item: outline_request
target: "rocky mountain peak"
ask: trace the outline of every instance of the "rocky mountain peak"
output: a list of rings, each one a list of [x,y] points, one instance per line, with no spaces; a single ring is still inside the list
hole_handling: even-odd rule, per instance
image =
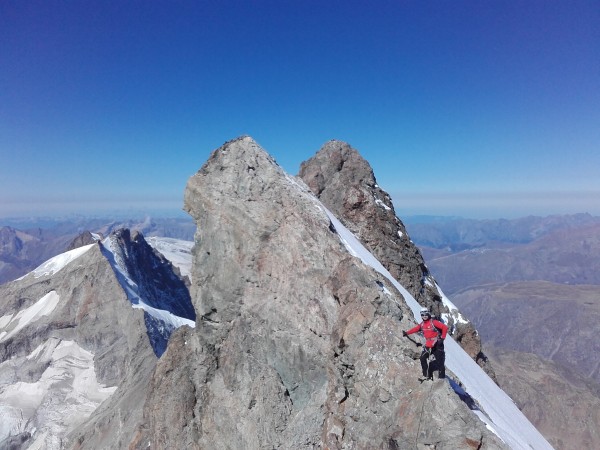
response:
[[[352,147],[348,143],[337,140],[332,140],[327,142],[311,160],[311,164],[303,163],[300,170],[300,176],[307,184],[314,193],[319,197],[323,192],[331,181],[337,178],[342,178],[346,181],[351,181],[353,186],[375,187],[376,182],[372,169],[366,160]]]
[[[491,448],[504,448],[503,444],[473,415],[446,382],[427,387],[417,382],[418,364],[412,343],[402,339],[400,330],[412,323],[411,312],[390,282],[350,253],[323,207],[303,183],[285,173],[252,139],[246,137],[231,141],[214,151],[205,165],[187,183],[184,206],[197,223],[193,257],[191,295],[198,317],[196,329],[183,328],[175,332],[154,374],[134,448],[154,447],[181,448],[402,448],[407,441],[417,446],[430,442],[466,447],[475,443]],[[421,406],[426,397],[431,408]]]
[[[37,270],[20,279],[0,286],[0,415],[0,448],[43,448],[51,450],[63,448],[67,435],[78,427],[86,425],[95,409],[104,401],[114,399],[112,415],[120,415],[125,430],[141,417],[141,406],[133,402],[139,390],[125,388],[127,379],[139,380],[147,377],[156,360],[149,342],[142,313],[133,309],[98,244],[92,244],[54,257]],[[116,440],[122,432],[115,430]]]
[[[523,448],[548,449],[547,445],[511,402],[452,339],[447,339],[449,375],[456,379],[419,382],[419,349],[400,332],[414,326],[414,313],[419,307],[415,300],[301,181],[289,175],[250,137],[241,137],[218,148],[186,185],[185,207],[196,222],[188,298],[181,294],[182,284],[166,260],[149,248],[142,235],[121,229],[99,242],[60,255],[21,279],[0,287],[0,328],[0,390],[0,445],[74,449],[119,448],[284,448],[382,448]],[[35,382],[40,396],[34,409],[21,389]],[[474,391],[478,404],[458,384]],[[74,396],[81,401],[72,402],[72,393],[78,386],[84,388]],[[491,431],[496,425],[505,442]],[[360,191],[369,202],[371,191]]]
[[[441,298],[424,288],[428,270],[418,249],[411,241],[402,222],[397,218],[390,196],[378,186],[370,164],[354,149],[349,144],[339,141],[329,141],[310,159],[301,164],[299,176],[311,189],[316,196],[378,257],[393,276],[401,282],[417,300],[430,307],[437,313],[441,312]]]
[[[427,267],[419,249],[411,240],[403,223],[396,215],[391,198],[377,183],[370,164],[354,149],[347,143],[339,141],[329,141],[310,159],[301,164],[299,176],[326,207],[332,211],[361,241],[377,258],[396,280],[402,284],[422,306],[428,307],[436,316],[443,317],[453,330],[455,338],[471,356],[493,376],[493,370],[482,350],[480,338],[474,326],[460,314],[456,308],[445,298]]]
[[[85,246],[86,245],[92,244],[98,241],[102,237],[98,235],[94,235],[89,231],[84,231],[74,238],[68,246],[67,245],[66,251],[68,251]]]

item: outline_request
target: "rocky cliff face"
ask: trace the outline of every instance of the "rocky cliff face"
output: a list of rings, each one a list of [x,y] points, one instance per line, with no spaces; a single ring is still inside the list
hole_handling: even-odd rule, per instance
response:
[[[197,224],[193,257],[191,296],[197,315],[196,328],[182,328],[174,333],[154,372],[144,408],[144,419],[130,445],[134,448],[383,448],[504,448],[445,382],[421,384],[416,380],[420,370],[413,344],[401,338],[400,330],[412,325],[411,315],[399,292],[384,278],[348,253],[323,209],[304,184],[289,176],[249,137],[231,141],[213,153],[207,163],[189,180],[185,194],[185,207]]]
[[[152,248],[145,240],[142,234],[138,232],[131,233],[128,229],[120,229],[111,234],[108,238],[104,240],[103,251],[105,256],[116,270],[117,277],[132,304],[143,309],[145,313],[145,320],[152,346],[157,356],[161,356],[164,352],[169,338],[173,330],[181,324],[181,319],[190,323],[195,322],[196,315],[190,299],[188,287],[180,277],[178,272],[164,256]],[[162,311],[166,311],[175,317],[166,317]]]
[[[97,234],[93,234],[89,231],[84,231],[75,237],[71,242],[65,250],[68,251],[85,246],[91,244],[95,243],[103,238]]]
[[[436,315],[444,318],[453,331],[453,336],[470,355],[493,376],[493,371],[482,350],[480,338],[473,324],[462,317],[457,317],[454,311],[443,300],[443,294],[428,269],[420,252],[411,240],[404,225],[396,215],[390,196],[378,186],[371,167],[354,148],[344,142],[333,140],[325,144],[314,157],[302,163],[299,175],[323,204],[335,214],[362,242],[384,266],[413,296],[422,306],[426,306]]]
[[[323,204],[339,218],[384,265],[389,272],[421,303],[429,307],[439,315],[442,307],[441,298],[434,287],[424,284],[429,272],[417,247],[412,244],[404,226],[396,215],[390,196],[378,186],[371,167],[354,148],[344,142],[333,140],[325,144],[314,157],[302,163],[299,176]]]

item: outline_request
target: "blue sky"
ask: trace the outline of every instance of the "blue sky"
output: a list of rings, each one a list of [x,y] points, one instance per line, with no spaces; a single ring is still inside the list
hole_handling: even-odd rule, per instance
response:
[[[370,162],[380,185],[392,195],[398,216],[419,214],[454,215],[477,218],[588,212],[600,216],[600,1],[586,1],[360,1],[18,1],[0,0],[0,217],[97,212],[104,210],[181,212],[184,186],[217,146],[240,135],[252,135],[291,175],[329,139],[346,140]]]

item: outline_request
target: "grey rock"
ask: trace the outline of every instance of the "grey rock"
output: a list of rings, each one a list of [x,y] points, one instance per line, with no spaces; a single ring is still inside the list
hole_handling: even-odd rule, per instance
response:
[[[421,303],[427,304],[435,312],[439,314],[441,297],[435,297],[425,289],[424,279],[430,274],[417,247],[412,243],[404,225],[396,215],[390,196],[378,186],[371,166],[357,151],[345,142],[333,140],[326,143],[315,156],[301,164],[299,176],[326,207],[332,211],[344,225],[358,237],[361,241],[382,263],[387,270]]]
[[[26,448],[27,442],[31,439],[31,435],[28,431],[23,433],[20,433],[16,435],[10,436],[0,442],[0,449],[5,450],[20,450]]]
[[[72,250],[86,245],[95,243],[98,239],[94,237],[90,231],[84,231],[74,238],[67,248],[66,251]]]
[[[174,333],[153,374],[144,408],[144,417],[129,448],[209,448],[213,449],[298,448],[505,448],[504,444],[483,425],[443,380],[429,385],[417,382],[418,364],[411,356],[411,344],[399,336],[399,329],[409,326],[411,315],[400,294],[385,279],[348,253],[324,211],[305,185],[284,172],[268,154],[249,137],[242,137],[220,147],[188,182],[185,193],[185,207],[197,224],[193,257],[191,296],[197,314],[196,329],[182,328]]]
[[[333,140],[328,142],[310,159],[301,164],[299,176],[326,207],[336,215],[342,223],[356,235],[367,249],[377,258],[396,280],[400,282],[422,306],[427,307],[438,317],[444,314],[453,333],[455,340],[494,378],[493,370],[482,350],[480,338],[472,322],[455,321],[447,306],[442,303],[442,295],[418,248],[412,241],[402,221],[397,217],[390,195],[378,186],[371,166],[357,151],[345,142]]]

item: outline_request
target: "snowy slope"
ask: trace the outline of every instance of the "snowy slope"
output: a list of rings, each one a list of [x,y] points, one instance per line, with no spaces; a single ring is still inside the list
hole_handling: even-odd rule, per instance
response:
[[[7,340],[18,333],[22,329],[28,325],[36,321],[43,316],[49,315],[55,308],[58,304],[60,299],[59,295],[55,291],[51,291],[29,307],[18,312],[0,317],[0,342]]]
[[[480,419],[508,445],[514,449],[532,449],[536,450],[553,449],[547,441],[522,413],[514,403],[465,352],[449,335],[445,345],[446,351],[446,365],[457,377],[462,384],[465,391],[479,404],[482,410],[476,412]],[[400,292],[413,312],[416,321],[420,321],[420,311],[421,307],[408,291],[390,275],[382,265],[333,214],[321,205],[329,217],[342,241],[350,253],[357,257],[387,278]],[[447,298],[443,298],[450,308],[457,309]],[[459,389],[456,384],[449,380],[455,389]]]
[[[143,286],[138,284],[130,273],[126,262],[127,256],[125,252],[116,241],[116,236],[110,235],[101,242],[103,254],[111,265],[120,284],[134,308],[142,309],[145,313],[144,317],[148,335],[156,356],[160,357],[166,349],[169,338],[174,330],[185,325],[195,328],[195,321],[174,313],[173,306],[178,306],[177,297],[148,297],[143,294],[157,293],[158,285],[150,286],[158,282],[151,273],[147,273],[148,279],[139,278]],[[187,296],[189,302],[189,294],[186,289]],[[171,291],[173,295],[177,294]]]
[[[115,392],[116,387],[106,387],[98,382],[94,367],[94,355],[80,347],[76,342],[50,338],[26,356],[12,359],[0,363],[0,373],[4,374],[4,381],[0,386],[0,440],[23,433],[28,433],[34,436],[33,441],[28,448],[51,449],[62,449],[61,437],[86,420],[98,406]],[[8,374],[16,374],[25,363],[31,372],[41,371],[41,377],[31,382],[7,379]]]
[[[191,252],[194,242],[171,238],[153,236],[146,238],[148,243],[156,250],[158,251],[176,267],[180,270],[182,276],[186,276],[191,279],[192,256]]]
[[[58,255],[50,259],[43,263],[31,272],[35,278],[52,275],[58,272],[71,262],[75,260],[80,256],[87,252],[94,244],[87,245]],[[29,273],[18,279],[19,280],[25,278]]]
[[[193,321],[176,315],[167,310],[155,308],[149,305],[140,295],[137,284],[130,278],[129,274],[116,246],[110,236],[101,241],[104,247],[105,255],[111,264],[117,275],[120,283],[126,293],[128,298],[132,303],[133,307],[142,309],[155,319],[164,323],[173,329],[186,325],[191,327],[195,327],[195,322]]]
[[[0,362],[0,443],[12,436],[32,436],[27,448],[53,450],[62,448],[62,440],[67,433],[85,421],[100,404],[115,392],[116,387],[106,387],[97,380],[94,363],[94,354],[80,347],[77,342],[50,337],[28,354],[21,356],[11,356]],[[37,322],[48,316],[52,316],[62,300],[57,291],[51,290],[28,307],[0,317],[0,344],[18,335],[39,333]],[[90,249],[91,245],[67,252],[50,259],[29,274],[36,278],[55,274],[76,260]]]

